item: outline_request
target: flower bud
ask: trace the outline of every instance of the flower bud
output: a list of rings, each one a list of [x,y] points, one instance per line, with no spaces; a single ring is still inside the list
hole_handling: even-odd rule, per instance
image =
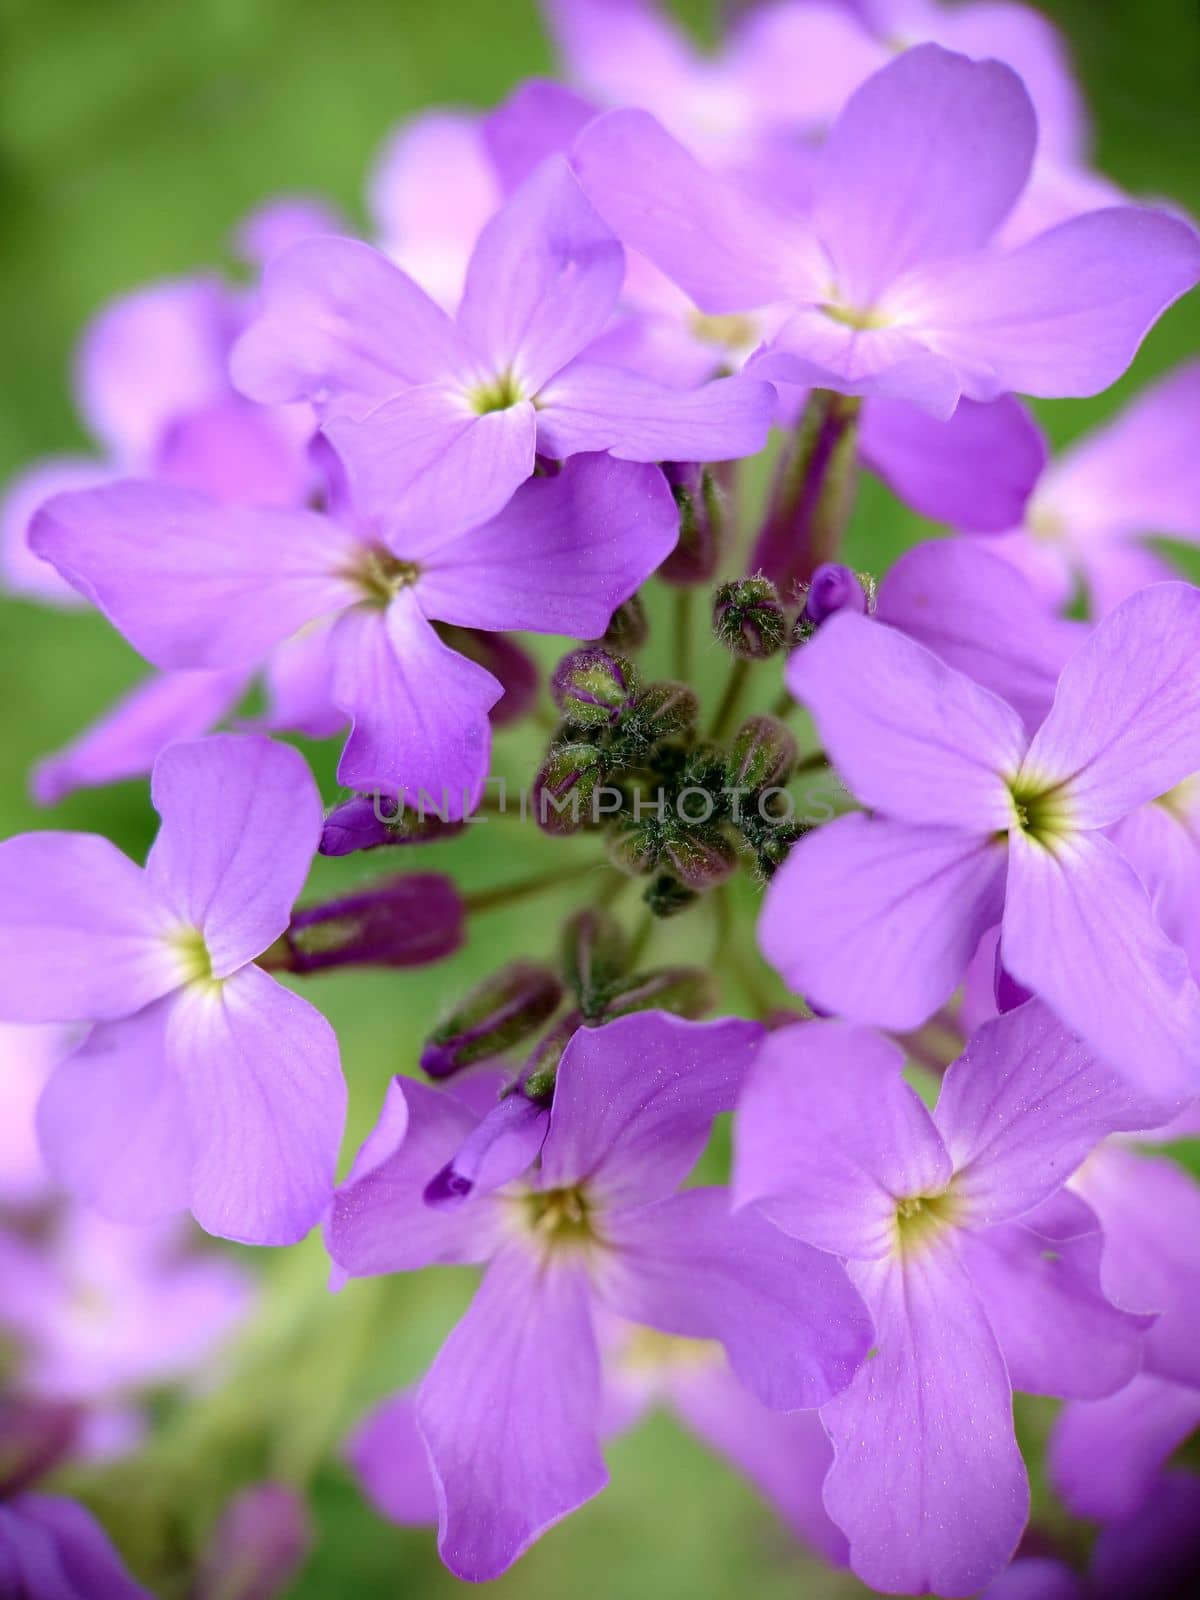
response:
[[[590,819],[592,797],[605,772],[603,752],[591,744],[576,742],[557,745],[551,748],[534,778],[531,794],[535,822],[545,832],[552,835],[564,835],[579,831]]]
[[[604,1011],[604,1019],[608,1021],[634,1012],[652,1009],[663,1010],[687,1019],[699,1019],[715,1009],[718,999],[718,986],[715,977],[703,968],[680,967],[655,970],[630,979],[610,996]]]
[[[279,1483],[260,1483],[242,1491],[229,1502],[217,1523],[202,1561],[194,1592],[195,1600],[271,1600],[284,1592],[300,1569],[311,1545],[311,1530],[305,1502],[295,1491]]]
[[[692,904],[698,897],[695,891],[690,889],[668,874],[664,874],[655,878],[648,886],[642,897],[644,902],[656,917],[665,919],[675,915]]]
[[[549,1126],[549,1107],[531,1099],[518,1089],[501,1099],[470,1133],[452,1159],[430,1181],[424,1191],[425,1204],[445,1209],[459,1204],[472,1195],[488,1193],[523,1175],[538,1157]]]
[[[383,880],[362,893],[295,912],[289,928],[260,964],[304,975],[341,966],[362,965],[404,968],[426,965],[445,958],[461,946],[465,931],[465,907],[452,880],[441,873],[414,873]]]
[[[635,594],[618,607],[613,613],[606,631],[596,644],[610,651],[625,652],[635,652],[646,643],[649,633],[649,623],[641,597]]]
[[[641,725],[648,745],[663,739],[678,736],[688,731],[695,725],[699,712],[699,702],[694,692],[684,684],[668,681],[651,683],[638,697],[630,715]]]
[[[467,1066],[498,1055],[529,1037],[557,1008],[562,997],[562,986],[551,970],[527,961],[516,961],[488,978],[474,988],[453,1013],[433,1031],[422,1053],[419,1065],[432,1077],[445,1078]]]
[[[720,531],[722,523],[719,491],[711,473],[695,464],[672,464],[665,465],[664,470],[679,509],[679,536],[675,548],[659,567],[657,575],[668,583],[679,586],[688,586],[706,583],[715,574],[720,558]]]
[[[781,650],[788,632],[786,616],[774,585],[766,578],[755,576],[721,584],[714,595],[712,622],[714,633],[719,642],[733,654],[744,659],[764,659]]]
[[[663,828],[656,818],[650,817],[635,821],[626,821],[610,832],[607,843],[610,860],[621,871],[631,876],[639,876],[654,870],[661,856],[663,847]]]
[[[798,747],[789,729],[778,719],[763,714],[747,718],[736,734],[729,749],[726,764],[726,779],[729,787],[754,791],[785,784],[791,774],[798,756]]]
[[[414,844],[449,838],[462,831],[462,821],[444,821],[434,813],[422,814],[419,809],[406,807],[400,802],[384,795],[357,795],[333,808],[326,818],[318,852],[327,856],[342,856],[383,846]]]
[[[538,1042],[527,1063],[521,1077],[520,1087],[526,1097],[548,1107],[552,1101],[558,1068],[566,1048],[581,1024],[581,1017],[578,1011],[572,1011],[563,1018]]]
[[[663,852],[663,859],[686,886],[698,891],[710,889],[729,878],[737,868],[737,854],[732,842],[716,829],[694,829],[678,833],[667,840]]]
[[[57,1401],[25,1399],[6,1396],[0,1399],[0,1501],[16,1495],[50,1471],[68,1455],[75,1442],[83,1414],[77,1406]]]
[[[602,910],[587,908],[570,918],[564,929],[562,948],[565,977],[586,1013],[590,997],[609,988],[627,970],[629,947],[624,931],[614,917]]]
[[[579,727],[604,727],[616,722],[632,703],[638,687],[638,674],[632,663],[597,646],[586,646],[572,652],[560,662],[553,675],[551,690],[555,702],[569,723]]]
[[[868,593],[859,577],[846,566],[836,563],[824,563],[816,568],[808,585],[801,619],[817,627],[835,612],[844,610],[859,614],[865,613],[868,608]]]

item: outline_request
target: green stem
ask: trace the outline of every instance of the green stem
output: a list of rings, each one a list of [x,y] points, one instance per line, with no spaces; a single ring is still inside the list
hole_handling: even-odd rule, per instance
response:
[[[606,861],[593,859],[586,862],[564,866],[511,883],[477,891],[464,897],[464,904],[469,914],[473,915],[505,907],[560,888],[565,883],[591,872],[598,867],[609,867]]]
[[[692,639],[693,591],[690,586],[680,586],[674,594],[674,665],[675,676],[684,683],[690,682],[692,661]]]
[[[784,687],[770,707],[770,714],[780,720],[786,720],[798,706],[788,689]]]
[[[750,664],[748,659],[739,657],[735,660],[710,728],[710,736],[714,741],[722,738],[732,723],[748,679]]]

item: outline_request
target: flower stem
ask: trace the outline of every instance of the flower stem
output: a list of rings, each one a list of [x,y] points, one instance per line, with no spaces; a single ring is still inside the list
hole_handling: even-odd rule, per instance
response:
[[[689,682],[691,675],[692,653],[692,641],[693,591],[690,586],[681,586],[674,593],[674,675],[684,683]]]
[[[735,660],[710,729],[710,737],[715,740],[722,738],[732,723],[747,682],[750,665],[749,659],[739,657]]]
[[[477,914],[505,907],[559,888],[566,882],[591,872],[597,867],[608,867],[607,861],[592,859],[586,862],[565,866],[561,865],[552,870],[507,884],[477,891],[464,897],[464,903],[469,914]]]

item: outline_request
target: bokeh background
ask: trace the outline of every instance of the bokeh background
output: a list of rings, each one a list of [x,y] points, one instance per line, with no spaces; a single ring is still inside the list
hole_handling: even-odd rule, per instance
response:
[[[71,408],[71,350],[87,318],[110,296],[152,278],[230,265],[229,236],[248,209],[281,190],[325,195],[361,224],[363,176],[384,135],[401,118],[434,103],[485,107],[553,62],[531,0],[0,0],[0,480],[35,456],[87,445]],[[82,1475],[75,1486],[101,1511],[138,1569],[158,1575],[168,1596],[189,1548],[234,1485],[273,1472],[310,1487],[319,1542],[292,1594],[300,1600],[446,1595],[461,1587],[438,1566],[431,1535],[389,1528],[364,1506],[336,1455],[336,1440],[374,1398],[417,1376],[470,1294],[470,1275],[449,1272],[326,1295],[322,1251],[309,1245],[253,1262],[264,1278],[264,1306],[227,1386],[187,1406],[164,1401],[155,1444],[116,1472]],[[494,1592],[529,1599],[635,1595],[821,1597],[865,1592],[805,1562],[769,1513],[731,1472],[659,1416],[611,1448],[612,1487],[529,1554]],[[1097,165],[1134,194],[1164,197],[1200,215],[1200,6],[1190,0],[1047,0],[1042,7],[1065,31],[1095,115]],[[139,677],[144,667],[97,616],[63,615],[0,600],[0,835],[44,825],[100,831],[140,856],[155,827],[144,785],[127,784],[70,799],[47,817],[27,799],[27,770]],[[424,973],[326,978],[308,992],[337,1024],[352,1092],[351,1149],[374,1117],[389,1073],[413,1068],[417,1043],[452,995],[514,952],[548,950],[566,894],[482,918],[456,962]],[[1137,386],[1200,348],[1200,298],[1165,316],[1122,385],[1095,401],[1046,404],[1040,414],[1058,443],[1111,412]],[[510,880],[547,863],[533,830],[477,830],[465,842],[422,853],[421,866],[454,865],[473,888]],[[857,564],[879,572],[902,546],[931,531],[871,485],[857,507],[850,546]],[[312,892],[332,892],[377,874],[377,862],[319,863]],[[532,761],[532,735],[504,741],[495,766],[519,778]],[[697,918],[674,936],[693,961],[710,953],[711,926]],[[677,10],[711,38],[719,6],[693,0]],[[333,751],[311,751],[327,801],[334,797]],[[1022,1422],[1035,1434],[1045,1419],[1032,1411]]]

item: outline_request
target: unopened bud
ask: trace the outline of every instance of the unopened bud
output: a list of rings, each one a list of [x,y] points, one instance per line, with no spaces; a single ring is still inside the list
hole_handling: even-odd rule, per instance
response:
[[[589,821],[593,794],[605,773],[604,757],[599,749],[587,743],[573,742],[552,747],[535,776],[531,794],[535,822],[545,832],[552,835],[566,835],[577,831]]]
[[[713,604],[713,628],[716,638],[733,654],[744,659],[765,659],[781,649],[788,633],[787,619],[774,584],[764,577],[756,576],[724,583],[716,591]]]
[[[679,586],[691,586],[708,582],[716,572],[720,557],[720,533],[723,521],[720,505],[720,493],[710,472],[694,464],[672,464],[665,465],[664,470],[679,509],[679,536],[675,548],[659,567],[657,575],[668,583]]]
[[[553,675],[551,690],[556,704],[569,722],[580,727],[604,727],[616,722],[632,703],[638,688],[638,673],[630,661],[597,646],[587,646],[570,653],[560,662]]]
[[[704,969],[681,967],[663,969],[643,974],[629,980],[611,995],[605,1007],[605,1021],[632,1013],[650,1009],[663,1010],[687,1019],[697,1019],[710,1013],[717,1006],[718,988],[715,977]]]
[[[646,643],[649,633],[649,623],[642,600],[635,594],[616,609],[603,636],[596,643],[607,650],[621,652],[636,652]]]
[[[435,814],[423,814],[419,809],[406,807],[396,799],[381,795],[359,795],[335,806],[326,818],[318,852],[327,856],[342,856],[383,846],[416,844],[453,837],[465,825],[460,821],[444,821]]]
[[[568,983],[586,1012],[589,998],[599,991],[607,990],[626,970],[629,957],[628,940],[618,921],[605,911],[589,908],[579,912],[570,919],[564,928],[562,947],[564,972]]]
[[[243,1490],[230,1501],[220,1518],[202,1561],[194,1592],[195,1600],[272,1600],[286,1590],[303,1563],[312,1540],[306,1503],[295,1491],[281,1483],[262,1483]]]
[[[725,881],[736,871],[737,854],[732,842],[716,829],[694,829],[674,835],[665,844],[663,859],[685,885],[698,891],[710,889]]]
[[[654,870],[661,856],[663,847],[663,828],[656,818],[651,817],[638,821],[629,821],[613,830],[609,835],[607,843],[610,860],[621,871],[631,876],[639,876]]]
[[[684,684],[668,681],[652,683],[637,697],[631,716],[641,724],[648,743],[681,735],[694,726],[699,713],[699,702],[694,692]]]
[[[527,1063],[520,1081],[521,1090],[526,1097],[548,1107],[552,1101],[559,1065],[566,1048],[581,1024],[580,1012],[572,1011],[560,1021],[538,1042]]]
[[[802,619],[817,627],[835,612],[844,611],[861,614],[868,610],[868,592],[859,576],[846,566],[838,563],[824,563],[815,570],[808,585]]]
[[[754,791],[786,783],[793,769],[798,756],[797,744],[789,729],[778,719],[763,714],[749,718],[741,725],[731,744],[726,761],[726,779],[730,788]]]
[[[419,967],[443,959],[462,946],[465,929],[465,907],[451,878],[439,873],[412,873],[384,880],[362,893],[295,912],[288,930],[260,963],[272,969],[304,974],[345,966]]]
[[[562,997],[562,986],[552,971],[530,962],[516,961],[480,983],[442,1024],[432,1032],[419,1061],[425,1073],[441,1079],[477,1062],[499,1055],[528,1038],[557,1008]]]
[[[647,906],[656,917],[664,919],[674,916],[694,903],[698,897],[695,891],[690,889],[668,874],[664,874],[655,878],[648,886],[642,898]]]

